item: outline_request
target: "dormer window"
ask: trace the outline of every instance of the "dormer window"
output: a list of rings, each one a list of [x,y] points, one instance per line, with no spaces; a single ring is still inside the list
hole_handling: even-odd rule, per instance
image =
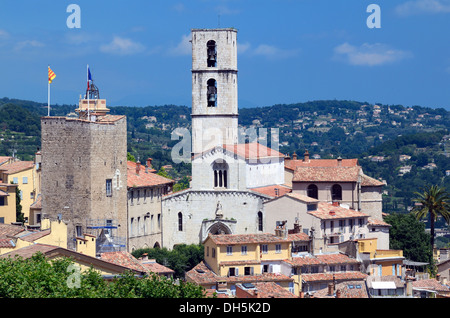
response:
[[[216,67],[217,65],[217,59],[216,42],[212,40],[211,40],[207,42],[207,66],[210,67]]]
[[[207,82],[207,102],[208,107],[216,107],[217,105],[217,83],[215,79],[209,79]]]

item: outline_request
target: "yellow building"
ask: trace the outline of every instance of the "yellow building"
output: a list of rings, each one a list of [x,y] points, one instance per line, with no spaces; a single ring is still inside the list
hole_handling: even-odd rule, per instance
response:
[[[24,215],[26,221],[29,217],[30,207],[33,203],[37,195],[37,189],[36,172],[34,168],[34,161],[18,161],[7,164],[0,165],[0,178],[1,182],[8,184],[16,184],[19,188],[21,199],[22,212]]]
[[[218,276],[259,275],[270,271],[270,265],[274,266],[274,263],[279,263],[284,260],[290,258],[291,242],[285,238],[270,234],[227,235],[211,235],[204,241],[205,255],[205,261]]]
[[[372,238],[370,239],[358,239],[357,243],[358,245],[358,250],[360,254],[366,254],[370,260],[370,264],[368,268],[369,274],[373,276],[402,276],[402,267],[404,258],[402,250],[389,250],[377,249],[377,238]]]
[[[0,224],[10,224],[16,221],[16,191],[17,185],[2,183],[0,181]]]

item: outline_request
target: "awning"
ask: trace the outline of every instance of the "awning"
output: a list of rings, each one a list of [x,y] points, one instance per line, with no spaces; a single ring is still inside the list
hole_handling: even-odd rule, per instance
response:
[[[395,289],[397,288],[394,282],[388,281],[385,281],[381,282],[372,282],[372,288],[375,289]]]

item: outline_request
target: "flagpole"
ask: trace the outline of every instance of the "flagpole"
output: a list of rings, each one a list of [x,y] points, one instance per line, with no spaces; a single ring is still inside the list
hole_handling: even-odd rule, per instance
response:
[[[89,89],[87,92],[88,107],[87,112],[88,121],[90,121],[90,112],[89,97]],[[89,66],[87,63],[87,83],[89,83]]]
[[[48,116],[50,116],[50,81],[48,77]],[[48,64],[48,68],[49,70],[49,66]]]

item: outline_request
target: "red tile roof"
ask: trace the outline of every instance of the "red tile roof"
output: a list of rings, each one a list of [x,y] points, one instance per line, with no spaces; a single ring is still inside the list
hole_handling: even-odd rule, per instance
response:
[[[127,165],[127,185],[129,188],[136,187],[147,187],[161,185],[169,185],[174,183],[176,181],[169,179],[165,178],[155,173],[154,174],[155,170],[150,170],[145,173],[145,166],[142,164],[140,165],[139,174],[136,173],[136,163],[128,160]]]
[[[312,215],[321,219],[338,219],[347,218],[366,217],[370,215],[351,209],[344,208],[340,206],[335,206],[332,204],[324,202],[319,202],[318,205],[317,210],[308,212],[307,213]]]
[[[294,199],[298,200],[302,202],[309,203],[316,203],[320,202],[316,199],[309,197],[305,195],[299,194],[301,193],[292,192],[285,195],[287,196]]]
[[[255,288],[251,289],[241,288],[247,292],[247,293],[256,298],[299,298],[299,297],[290,292],[281,286],[273,282],[257,282],[253,284]]]
[[[12,174],[25,170],[33,168],[35,162],[31,161],[17,161],[12,163],[1,165],[0,168],[0,173],[8,174]]]
[[[14,236],[26,230],[25,229],[25,228],[21,226],[16,225],[6,224],[0,223],[0,238],[6,238]]]
[[[285,168],[290,170],[294,170],[298,167],[338,167],[339,163],[338,159],[313,159],[305,160],[301,159],[297,160],[293,160],[287,159],[285,162]],[[358,159],[342,159],[340,165],[344,167],[353,167],[358,166]]]
[[[266,195],[274,197],[279,197],[284,195],[287,193],[291,192],[292,190],[291,188],[284,185],[273,185],[269,186],[255,188],[251,188],[250,190]],[[278,194],[276,193],[276,189],[278,189]]]
[[[255,244],[268,243],[285,242],[289,240],[280,237],[273,234],[267,233],[261,234],[223,234],[215,235],[209,234],[209,238],[216,244],[219,245],[236,244],[255,243]]]
[[[446,285],[444,285],[440,282],[435,279],[423,279],[425,280],[421,280],[413,281],[412,284],[413,288],[417,288],[430,290],[431,291],[446,292],[450,292],[450,287]]]
[[[368,275],[361,272],[355,271],[350,271],[348,272],[344,272],[326,273],[304,274],[302,276],[302,280],[305,282],[331,281],[334,279],[338,281],[347,280],[362,280],[367,279]]]
[[[336,284],[335,288],[335,292],[331,295],[329,295],[328,287],[314,292],[313,298],[369,298],[369,294],[365,283],[361,280],[350,280],[352,281],[347,281]]]
[[[302,167],[298,166],[300,167],[296,167],[292,181],[295,182],[357,182],[359,174],[361,169],[359,166],[351,167]]]
[[[135,258],[131,253],[124,251],[118,251],[114,252],[109,252],[101,253],[100,258],[101,260],[132,269],[137,271],[150,273],[151,272],[161,274],[173,273],[174,271],[168,268],[153,261],[148,260],[146,261],[142,261]]]

